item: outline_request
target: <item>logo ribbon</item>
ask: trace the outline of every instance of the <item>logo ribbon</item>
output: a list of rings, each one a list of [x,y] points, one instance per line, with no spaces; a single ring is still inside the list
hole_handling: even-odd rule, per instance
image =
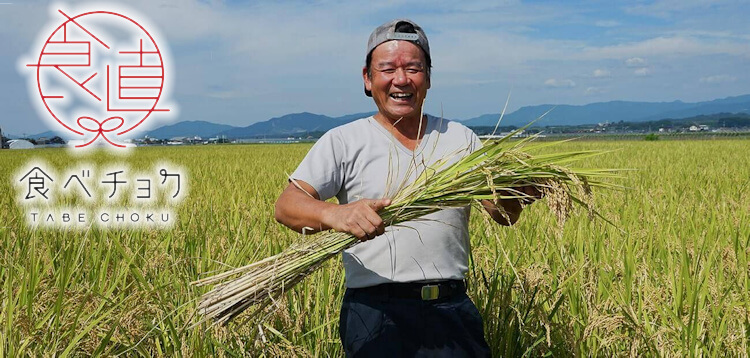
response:
[[[87,146],[92,143],[100,136],[106,140],[109,143],[117,147],[123,148],[126,146],[124,145],[114,143],[107,138],[103,133],[111,132],[115,131],[124,125],[124,119],[118,116],[110,117],[101,122],[91,117],[83,116],[77,119],[78,126],[85,130],[93,133],[97,133],[93,139],[87,143],[80,145],[75,146],[78,147],[83,147]],[[118,120],[121,122],[116,127],[109,129],[104,129],[104,125],[111,120]],[[85,119],[94,122],[99,128],[90,128],[85,126],[80,122]]]

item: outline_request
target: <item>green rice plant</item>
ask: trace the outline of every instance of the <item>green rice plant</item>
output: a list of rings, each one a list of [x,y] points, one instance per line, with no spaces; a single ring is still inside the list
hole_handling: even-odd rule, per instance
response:
[[[279,356],[339,357],[343,354],[338,335],[338,314],[345,289],[341,261],[336,256],[278,299],[278,310],[262,323],[265,339],[258,339],[258,326],[194,327],[197,298],[209,288],[190,285],[200,273],[224,271],[277,254],[301,239],[297,234],[276,223],[272,214],[276,198],[288,183],[285,172],[291,172],[310,148],[310,143],[281,145],[232,145],[135,148],[135,154],[124,159],[97,153],[85,158],[72,156],[62,149],[0,150],[0,283],[0,357],[61,356],[68,349],[69,356],[208,357]],[[747,137],[694,140],[661,137],[668,140],[577,140],[537,149],[534,154],[607,150],[610,154],[583,158],[575,165],[590,168],[634,168],[619,182],[630,190],[596,190],[595,207],[617,226],[571,214],[560,236],[556,215],[545,205],[530,205],[516,224],[507,228],[476,212],[470,216],[471,258],[467,275],[467,293],[478,307],[493,356],[680,356],[735,357],[750,356],[750,222],[750,146]],[[155,162],[166,161],[184,167],[189,174],[190,194],[176,211],[178,222],[171,230],[38,230],[25,224],[27,219],[17,202],[12,176],[30,159],[43,160],[59,170],[82,159],[103,164],[125,161],[134,168],[151,168]]]
[[[534,136],[518,141],[510,141],[515,132],[495,142],[488,142],[481,148],[452,164],[445,157],[419,174],[414,182],[401,184],[390,205],[379,213],[386,226],[398,225],[446,208],[465,207],[481,200],[532,199],[517,188],[531,186],[545,193],[550,207],[556,214],[561,225],[567,217],[573,203],[584,206],[594,215],[591,187],[614,188],[619,187],[605,180],[620,177],[615,170],[601,169],[570,169],[562,166],[587,157],[598,155],[602,151],[585,151],[532,155],[528,153],[554,144],[531,144]],[[251,306],[257,306],[248,318],[257,317],[269,308],[273,308],[281,296],[335,255],[359,242],[357,238],[347,233],[329,231],[305,240],[280,253],[252,264],[193,282],[197,286],[219,283],[213,290],[202,296],[197,311],[203,316],[198,323],[211,319],[217,324],[224,324]]]

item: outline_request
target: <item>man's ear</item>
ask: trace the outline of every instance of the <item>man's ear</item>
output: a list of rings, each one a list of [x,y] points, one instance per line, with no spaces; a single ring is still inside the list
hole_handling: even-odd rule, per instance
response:
[[[365,88],[367,91],[371,91],[371,87],[372,87],[370,76],[369,78],[367,71],[367,67],[365,65],[362,70],[362,74]]]

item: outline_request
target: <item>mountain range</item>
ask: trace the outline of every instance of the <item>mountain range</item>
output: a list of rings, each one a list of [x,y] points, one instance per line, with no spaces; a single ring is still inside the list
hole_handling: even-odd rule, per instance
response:
[[[621,121],[638,122],[665,119],[678,119],[701,115],[706,115],[718,113],[750,113],[750,95],[740,96],[695,103],[688,103],[680,101],[668,102],[637,102],[621,101],[601,102],[578,106],[572,105],[540,105],[523,107],[511,113],[505,115],[502,121],[503,126],[522,126],[547,113],[543,118],[536,122],[536,126],[556,126],[590,124]],[[500,114],[494,114],[488,114],[462,121],[466,126],[495,126]]]
[[[179,122],[172,125],[161,127],[146,133],[149,137],[165,139],[176,137],[187,137],[198,136],[202,138],[217,137],[223,137],[232,139],[241,138],[254,138],[267,136],[272,137],[282,137],[300,135],[308,133],[323,133],[334,127],[362,118],[372,115],[376,112],[371,112],[351,114],[339,117],[332,117],[306,112],[289,114],[249,125],[245,127],[237,127],[226,125],[220,125],[205,121],[189,121]]]
[[[750,113],[750,94],[708,101],[691,103],[679,101],[669,102],[645,102],[619,101],[601,102],[582,105],[559,105],[547,104],[523,107],[511,113],[506,113],[501,124],[505,126],[522,126],[544,115],[534,126],[562,126],[624,121],[629,122],[638,122],[665,119],[678,119],[720,113]],[[238,127],[204,121],[184,121],[154,129],[146,133],[149,137],[165,139],[176,137],[187,137],[198,136],[204,138],[223,136],[230,139],[241,138],[278,137],[297,136],[324,132],[334,127],[374,114],[375,112],[358,113],[337,117],[331,117],[326,115],[305,112],[284,115],[243,127]],[[456,119],[469,127],[494,126],[500,116],[499,112],[462,120]]]

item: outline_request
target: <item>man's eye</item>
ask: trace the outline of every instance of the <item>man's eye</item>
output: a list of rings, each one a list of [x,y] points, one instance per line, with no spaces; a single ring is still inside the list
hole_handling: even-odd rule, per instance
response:
[[[390,74],[395,73],[395,69],[391,68],[387,68],[379,70],[384,73]]]
[[[422,70],[417,68],[411,68],[407,69],[407,72],[411,74],[416,74],[422,72]]]

